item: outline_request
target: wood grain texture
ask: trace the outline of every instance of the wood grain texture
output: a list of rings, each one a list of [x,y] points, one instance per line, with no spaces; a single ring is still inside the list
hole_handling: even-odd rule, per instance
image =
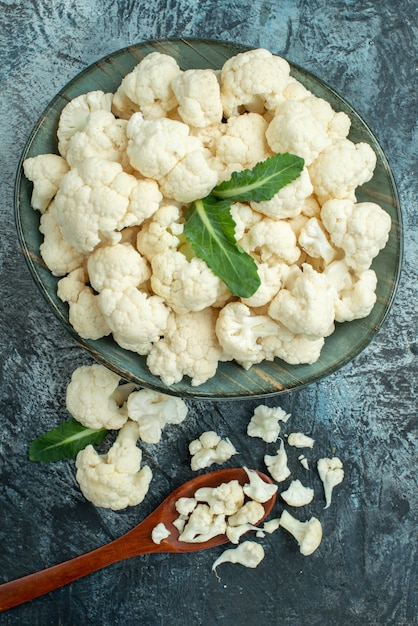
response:
[[[189,399],[189,416],[183,424],[167,428],[159,445],[143,445],[143,457],[155,473],[151,491],[141,505],[120,513],[97,509],[85,502],[75,481],[72,461],[43,466],[27,461],[28,444],[33,438],[67,417],[64,391],[74,368],[90,360],[49,311],[33,282],[20,249],[13,219],[13,187],[20,156],[29,134],[48,102],[79,71],[115,50],[149,39],[172,37],[209,37],[269,48],[321,77],[351,103],[374,131],[388,156],[399,190],[405,225],[404,265],[399,290],[390,315],[372,343],[352,363],[318,383],[266,402],[270,406],[281,406],[293,415],[285,431],[301,430],[316,438],[311,460],[335,453],[344,461],[347,478],[336,490],[332,506],[323,512],[323,494],[315,470],[301,475],[296,454],[289,459],[295,475],[316,489],[315,502],[298,515],[316,514],[324,522],[324,543],[312,557],[301,557],[289,535],[278,532],[261,540],[267,556],[255,571],[227,564],[219,567],[219,581],[209,568],[222,549],[190,555],[150,555],[119,563],[0,616],[0,626],[137,626],[193,626],[268,625],[411,626],[418,624],[417,535],[418,520],[417,483],[417,285],[418,273],[417,236],[416,69],[417,47],[416,4],[413,0],[326,0],[224,0],[155,0],[149,3],[132,0],[0,1],[0,120],[1,181],[0,214],[2,233],[0,252],[0,346],[1,362],[0,395],[0,574],[2,582],[41,569],[95,548],[129,530],[159,504],[172,489],[191,477],[187,444],[204,430],[213,429],[231,439],[241,455],[230,461],[264,468],[263,456],[276,448],[246,436],[246,427],[258,400],[223,403]]]

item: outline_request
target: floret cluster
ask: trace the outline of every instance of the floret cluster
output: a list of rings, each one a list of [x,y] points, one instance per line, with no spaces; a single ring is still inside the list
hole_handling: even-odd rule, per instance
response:
[[[58,296],[69,305],[69,321],[82,338],[95,340],[110,334],[120,347],[146,356],[148,369],[169,386],[188,376],[195,387],[214,376],[220,361],[234,360],[247,369],[260,361],[278,358],[292,364],[317,362],[326,337],[334,331],[335,323],[366,317],[375,305],[377,277],[370,264],[386,243],[391,226],[390,216],[376,203],[356,201],[356,189],[372,178],[377,158],[370,145],[349,140],[350,118],[343,112],[335,112],[328,102],[315,96],[291,75],[288,62],[262,48],[238,54],[226,61],[221,69],[181,69],[173,57],[157,52],[150,53],[124,78],[115,93],[93,91],[75,98],[62,109],[57,133],[59,154],[41,154],[24,161],[25,176],[33,182],[32,206],[41,212],[40,230],[44,237],[40,252],[45,263],[58,280]],[[235,298],[201,258],[195,257],[184,236],[184,213],[191,202],[204,197],[234,172],[250,168],[274,154],[289,152],[304,158],[305,167],[299,177],[279,191],[270,201],[232,204],[236,241],[257,263],[261,285],[250,298]]]

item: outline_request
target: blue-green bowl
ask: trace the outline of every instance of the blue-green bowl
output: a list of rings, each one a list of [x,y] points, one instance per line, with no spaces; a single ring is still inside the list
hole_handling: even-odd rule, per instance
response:
[[[126,379],[156,390],[181,396],[215,400],[253,397],[264,397],[288,392],[319,380],[336,371],[357,356],[369,343],[380,329],[387,316],[394,299],[399,279],[402,257],[402,224],[401,211],[393,175],[384,153],[375,136],[356,112],[342,97],[316,77],[298,66],[291,64],[291,74],[316,95],[328,101],[336,111],[345,111],[353,121],[349,137],[354,142],[364,141],[370,143],[377,155],[377,164],[373,179],[356,191],[358,201],[372,201],[377,203],[391,215],[392,227],[387,245],[376,258],[372,266],[378,276],[377,301],[368,318],[337,325],[334,333],[327,338],[319,360],[311,365],[290,365],[278,359],[256,365],[246,371],[234,362],[220,363],[216,376],[197,388],[192,386],[186,377],[179,384],[165,386],[160,379],[149,372],[145,358],[121,348],[109,337],[98,340],[84,340],[77,335],[69,323],[67,306],[56,295],[57,280],[46,267],[39,253],[42,236],[39,231],[39,213],[31,208],[30,201],[33,185],[23,176],[22,163],[24,159],[43,153],[57,153],[56,131],[61,111],[68,101],[81,94],[92,90],[115,91],[124,76],[148,54],[157,51],[171,55],[176,59],[182,69],[199,68],[219,69],[228,58],[249,48],[233,43],[192,39],[170,39],[160,41],[149,41],[120,50],[96,62],[70,81],[49,105],[37,123],[25,147],[16,180],[15,195],[15,218],[22,249],[31,272],[43,295],[57,317],[77,342],[97,360]]]

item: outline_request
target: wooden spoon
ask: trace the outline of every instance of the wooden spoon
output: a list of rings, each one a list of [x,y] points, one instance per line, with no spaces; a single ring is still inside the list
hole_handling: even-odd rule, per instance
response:
[[[75,558],[21,578],[0,585],[0,612],[21,604],[54,590],[113,563],[135,556],[150,553],[189,552],[211,548],[228,542],[226,535],[219,535],[204,543],[196,543],[182,542],[178,540],[178,531],[172,523],[179,515],[175,508],[176,501],[181,497],[192,497],[199,487],[214,487],[232,480],[238,480],[241,485],[249,482],[248,475],[243,468],[221,470],[201,475],[182,485],[175,490],[143,521],[129,532],[105,545]],[[158,545],[151,538],[152,529],[159,523],[164,523],[171,534]],[[276,494],[264,504],[265,512],[259,523],[269,514],[274,504]],[[267,475],[257,472],[264,481],[269,483],[273,482]]]

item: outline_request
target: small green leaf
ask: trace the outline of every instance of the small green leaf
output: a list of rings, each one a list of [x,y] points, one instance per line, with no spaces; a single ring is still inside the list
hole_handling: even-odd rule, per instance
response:
[[[100,444],[108,433],[107,429],[103,429],[97,430],[85,427],[73,418],[63,423],[36,439],[30,444],[29,451],[29,459],[32,461],[49,462],[56,461],[66,458],[75,458],[78,452],[83,449],[89,444]]]
[[[238,245],[235,239],[235,223],[230,212],[230,200],[220,201],[210,195],[205,198],[194,202],[187,211],[184,232],[193,250],[198,257],[205,261],[208,266],[217,276],[223,280],[233,295],[241,297],[250,297],[259,287],[260,281],[255,260]]]
[[[304,164],[304,159],[298,156],[288,153],[278,154],[268,158],[264,161],[258,163],[251,169],[247,169],[240,172],[233,172],[230,179],[217,186],[211,193],[221,199],[229,199],[242,202],[259,202],[269,200],[282,188],[297,178],[303,170]]]

